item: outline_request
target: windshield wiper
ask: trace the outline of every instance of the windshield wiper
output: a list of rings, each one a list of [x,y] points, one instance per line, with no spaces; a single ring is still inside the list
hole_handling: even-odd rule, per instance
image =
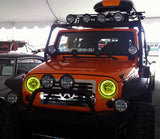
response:
[[[107,58],[115,60],[119,60],[119,59],[115,57],[108,53],[103,53],[99,50],[97,50],[96,52],[95,50],[95,55],[98,57],[103,58],[103,57],[100,57],[102,55],[106,55],[108,57],[104,57],[104,58]]]
[[[66,58],[102,58],[107,59],[108,57],[109,61],[111,59],[115,60],[119,60],[119,59],[109,54],[102,54],[98,52],[95,52],[96,57],[94,56],[80,56],[76,55],[78,54],[78,51],[75,49],[74,48],[71,52],[72,55],[70,56],[63,56],[63,60],[62,61],[66,60]],[[107,55],[105,56],[100,56],[102,55]],[[107,57],[106,58],[106,56],[107,56]]]
[[[105,57],[107,58],[115,60],[119,60],[119,59],[111,55],[105,55],[109,57]]]

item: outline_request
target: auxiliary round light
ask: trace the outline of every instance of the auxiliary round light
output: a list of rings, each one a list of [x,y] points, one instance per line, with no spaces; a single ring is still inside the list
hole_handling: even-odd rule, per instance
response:
[[[116,22],[120,22],[124,20],[124,18],[123,14],[120,13],[120,12],[116,12],[118,13],[115,13],[113,17]]]
[[[138,51],[136,47],[134,46],[130,46],[128,50],[128,51],[131,55],[135,55],[137,52]]]
[[[69,14],[66,18],[67,22],[70,24],[74,23],[76,19],[76,15]]]
[[[53,55],[56,51],[56,48],[52,45],[47,47],[47,51],[49,55]]]
[[[30,92],[32,93],[33,92],[37,89],[40,88],[40,82],[38,78],[36,77],[29,77],[26,81],[26,89]]]
[[[16,93],[12,92],[8,93],[8,94],[6,98],[7,102],[11,104],[14,104],[18,102],[18,97]]]
[[[55,82],[55,78],[50,74],[47,74],[43,75],[41,79],[41,83],[42,87],[46,88],[49,89],[47,88],[52,88]]]
[[[87,14],[83,15],[82,19],[83,17],[83,22],[88,23],[91,21],[91,16],[88,14]]]
[[[127,110],[128,106],[128,104],[125,100],[121,99],[117,99],[115,102],[114,106],[116,111],[121,112],[125,112]]]
[[[105,98],[111,98],[115,96],[117,89],[117,87],[114,81],[110,80],[107,80],[103,81],[101,84],[100,82],[99,88],[100,94]]]
[[[103,23],[105,22],[106,18],[104,14],[98,14],[97,19],[98,22]]]
[[[71,89],[72,89],[74,84],[74,80],[73,77],[67,74],[63,76],[62,76],[60,80],[60,84],[63,89],[68,89],[66,90]]]

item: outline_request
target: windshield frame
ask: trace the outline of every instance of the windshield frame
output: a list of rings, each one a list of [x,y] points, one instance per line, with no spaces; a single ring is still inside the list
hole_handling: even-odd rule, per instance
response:
[[[137,34],[137,31],[134,29],[72,29],[68,30],[63,30],[59,31],[59,33],[58,34],[54,45],[56,49],[58,49],[58,47],[61,35],[61,34],[65,33],[63,34],[67,33],[86,32],[86,33],[91,32],[104,32],[102,33],[107,32],[120,32],[118,33],[123,32],[129,32],[133,33],[133,37],[134,41],[133,39],[134,47],[135,45],[138,49],[139,48],[138,46],[138,42],[136,34]],[[93,52],[78,52],[78,55],[95,55],[95,51]],[[72,55],[72,53],[70,52],[59,52],[57,51],[57,55]],[[122,56],[120,55],[124,56],[128,56],[128,54],[123,55],[121,54],[114,54],[112,55]]]

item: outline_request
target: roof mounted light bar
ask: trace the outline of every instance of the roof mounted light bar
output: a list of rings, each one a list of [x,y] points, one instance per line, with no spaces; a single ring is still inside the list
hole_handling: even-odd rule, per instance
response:
[[[79,23],[83,23],[87,24],[92,23],[105,23],[122,22],[130,22],[132,19],[132,21],[138,19],[136,20],[142,19],[140,20],[144,19],[143,12],[136,12],[130,13],[117,11],[115,12],[103,13],[95,14],[91,14],[77,15],[69,14],[66,19],[68,21],[66,22],[70,24]]]

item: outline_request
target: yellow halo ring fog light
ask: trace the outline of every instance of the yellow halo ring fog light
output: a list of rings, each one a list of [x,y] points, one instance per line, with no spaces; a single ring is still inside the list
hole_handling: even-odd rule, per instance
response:
[[[111,80],[106,80],[102,82],[101,82],[99,86],[99,90],[101,95],[105,98],[111,98],[115,96],[117,90],[117,86],[115,82]]]
[[[36,77],[30,77],[26,80],[25,85],[26,89],[30,92],[32,93],[33,92],[37,89],[40,88],[40,82],[38,78]]]

